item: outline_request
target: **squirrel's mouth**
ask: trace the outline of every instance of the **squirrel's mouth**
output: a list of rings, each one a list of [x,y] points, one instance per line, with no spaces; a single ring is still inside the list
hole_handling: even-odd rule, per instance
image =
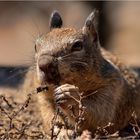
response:
[[[50,69],[45,75],[45,79],[49,85],[50,84],[59,85],[61,78],[60,74],[57,68],[53,68],[55,69]]]

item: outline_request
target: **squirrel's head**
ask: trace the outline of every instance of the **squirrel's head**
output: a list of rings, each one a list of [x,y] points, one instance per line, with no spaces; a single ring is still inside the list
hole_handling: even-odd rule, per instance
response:
[[[86,75],[87,77],[87,73],[93,69],[97,66],[97,59],[101,59],[97,56],[100,55],[100,50],[98,46],[98,40],[97,33],[94,26],[95,20],[96,12],[92,12],[88,17],[85,22],[84,26],[79,30],[74,29],[76,28],[63,28],[62,25],[62,19],[58,12],[56,11],[52,13],[52,14],[50,22],[50,32],[45,35],[42,36],[36,40],[35,50],[36,52],[37,74],[38,79],[43,83],[58,85],[62,83],[76,84],[77,82],[82,80],[82,78],[88,78],[84,76]]]

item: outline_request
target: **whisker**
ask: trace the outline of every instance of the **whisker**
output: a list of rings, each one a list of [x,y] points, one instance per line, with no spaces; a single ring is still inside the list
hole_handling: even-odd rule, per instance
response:
[[[68,54],[57,58],[58,61],[68,57],[72,55],[72,53],[70,53]]]
[[[77,61],[82,62],[82,60],[83,59],[70,56],[73,54],[71,53],[66,55],[65,55],[61,57],[55,58],[59,61],[62,61],[66,59],[67,58],[69,58],[70,60],[68,61],[72,60],[73,61]],[[71,57],[72,59],[70,59]],[[85,63],[86,63],[86,62],[85,61]]]
[[[76,68],[76,63],[78,68],[78,66],[81,66],[80,70],[82,68],[85,68],[83,69],[88,71],[89,69],[88,64],[84,63],[86,62],[77,61],[73,61],[68,63],[68,67],[71,67],[72,67],[73,64],[75,64],[75,68]],[[62,61],[59,63],[62,68],[64,65]],[[68,69],[69,69],[70,68],[68,68]],[[73,67],[73,68],[74,68],[74,67]]]
[[[30,32],[26,30],[24,30],[25,32],[29,34],[31,38],[30,41],[34,43],[35,43],[37,37],[35,36],[37,35],[35,35]]]
[[[72,63],[78,63],[86,65],[88,64],[85,62],[76,60],[72,60]],[[71,62],[71,61],[70,60],[70,62]]]
[[[84,63],[81,59],[79,59],[75,58],[77,59],[74,59],[70,60],[72,59],[68,60],[70,63],[78,63],[83,65],[87,67],[88,67],[88,65],[85,61]],[[61,65],[63,63],[61,62],[65,59],[62,59],[62,61],[59,61]]]
[[[25,68],[25,70],[18,70],[20,71],[10,76],[4,80],[2,81],[5,82],[6,82],[11,79],[17,76],[22,75],[23,75],[27,72],[31,70],[35,71],[34,70],[34,65],[33,67]],[[16,68],[14,69],[19,69],[20,68]],[[14,71],[15,71],[16,70],[14,70]]]
[[[38,38],[41,34],[41,32],[39,27],[37,23],[34,19],[35,18],[32,18],[32,22],[35,27],[37,30],[38,36],[37,34]]]

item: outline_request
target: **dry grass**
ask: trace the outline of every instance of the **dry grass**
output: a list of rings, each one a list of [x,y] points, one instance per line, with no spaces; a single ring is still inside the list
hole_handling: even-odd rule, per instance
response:
[[[27,95],[26,99],[22,99],[23,94],[20,98],[19,101],[17,100],[18,96],[15,96],[15,94],[9,92],[9,94],[1,94],[0,99],[0,139],[48,139],[48,136],[44,133],[42,122],[40,118],[41,118],[36,105],[36,101],[33,96],[38,96],[34,94],[37,93],[47,88],[37,88],[39,89],[35,90]],[[76,119],[77,121],[73,129],[74,132],[72,137],[79,139],[85,140],[89,140],[92,138],[90,132],[86,130],[87,131],[83,131],[82,135],[80,137],[76,136],[78,135],[78,128],[84,119],[82,115],[84,111],[84,107],[82,104],[82,98],[80,98],[79,103],[79,115]],[[133,120],[130,127],[124,130],[121,132],[121,136],[127,138],[139,138],[140,130],[140,129],[136,121],[136,116],[133,112]],[[107,138],[119,138],[120,136],[118,132],[114,133],[116,134],[111,135],[106,131],[106,127],[109,127],[107,126],[103,127],[105,128],[98,128],[94,137],[94,139]],[[60,109],[57,109],[54,117],[52,121],[52,135],[50,139],[56,139],[58,135],[54,135],[53,130],[56,125],[59,129],[59,133],[60,132],[62,127],[64,126],[67,128],[69,124],[66,120],[64,124],[60,124],[60,122],[57,122],[57,115],[59,114]],[[128,133],[128,129],[130,129],[131,126],[131,132]],[[103,136],[100,135],[102,132]]]
[[[3,95],[0,96],[0,139],[46,139],[43,129],[41,119],[40,121],[40,116],[38,112],[34,103],[35,101],[30,97],[33,95],[29,94],[27,98],[27,99],[22,102],[14,101],[16,100],[14,96],[10,96],[6,97]]]

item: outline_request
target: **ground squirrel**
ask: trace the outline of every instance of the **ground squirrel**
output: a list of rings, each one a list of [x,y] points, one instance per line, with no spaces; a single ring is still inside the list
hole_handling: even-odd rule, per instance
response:
[[[59,104],[64,114],[68,116],[71,124],[74,125],[75,121],[74,117],[70,115],[69,105],[73,106],[74,111],[77,116],[77,102],[73,99],[68,96],[70,95],[77,99],[79,98],[78,94],[81,93],[85,96],[88,96],[81,101],[85,107],[84,117],[85,119],[83,123],[80,127],[80,132],[86,129],[92,132],[94,132],[99,125],[101,127],[106,125],[110,122],[114,124],[108,131],[111,133],[121,129],[126,126],[131,118],[131,113],[135,110],[139,118],[140,97],[138,76],[136,72],[129,69],[116,58],[116,57],[100,47],[98,36],[94,25],[95,21],[95,12],[93,12],[88,16],[82,29],[78,30],[74,28],[62,28],[62,19],[60,15],[56,10],[52,14],[50,22],[50,32],[40,37],[36,40],[35,49],[36,53],[35,57],[36,61],[36,78],[35,83],[40,86],[41,85],[46,85],[50,88],[47,93],[41,93],[38,97],[39,106],[41,111],[44,122],[45,129],[49,134],[51,126],[51,121],[53,117],[55,110],[55,105]]]

